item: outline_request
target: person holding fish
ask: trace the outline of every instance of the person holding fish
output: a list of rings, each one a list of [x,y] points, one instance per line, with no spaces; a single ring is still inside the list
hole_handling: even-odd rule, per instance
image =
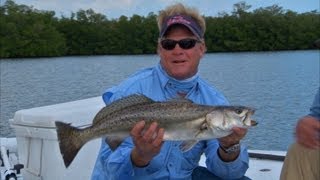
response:
[[[310,113],[304,117],[300,118],[296,126],[295,134],[296,136],[296,143],[292,144],[288,151],[281,171],[280,180],[320,180],[320,86],[314,98],[313,104],[310,109]]]
[[[228,136],[220,137],[215,139],[205,140],[195,138],[190,141],[164,141],[167,137],[165,132],[170,131],[170,127],[162,127],[155,116],[153,124],[143,119],[135,124],[130,131],[130,136],[117,143],[115,139],[103,139],[92,175],[92,180],[113,179],[122,179],[126,180],[135,179],[203,179],[248,179],[244,176],[248,168],[249,159],[246,147],[239,142],[247,134],[247,128],[239,127],[233,127]],[[208,105],[228,105],[227,99],[214,87],[210,85],[199,76],[198,71],[199,64],[206,51],[206,47],[204,39],[205,29],[205,20],[196,9],[184,6],[181,2],[168,7],[160,12],[158,17],[159,37],[157,52],[160,57],[160,62],[155,67],[144,69],[134,74],[118,85],[106,90],[103,95],[103,99],[107,106],[120,99],[135,94],[140,94],[155,101],[174,101],[183,98],[187,99],[197,104]],[[227,113],[241,116],[242,120],[246,119],[248,110],[240,109]],[[203,152],[206,156],[206,168],[197,165]],[[201,124],[199,128],[197,135],[209,128],[207,124]],[[157,117],[167,116],[165,111]],[[178,138],[180,134],[174,134]]]

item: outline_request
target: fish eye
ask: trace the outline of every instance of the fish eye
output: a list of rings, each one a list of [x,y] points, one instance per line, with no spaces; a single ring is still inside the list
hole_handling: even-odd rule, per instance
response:
[[[240,114],[244,111],[241,109],[235,109],[235,112],[238,114]]]

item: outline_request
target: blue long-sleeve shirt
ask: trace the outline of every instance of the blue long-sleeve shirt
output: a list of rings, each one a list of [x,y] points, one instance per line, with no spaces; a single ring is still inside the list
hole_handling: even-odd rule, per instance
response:
[[[137,179],[141,180],[160,179],[191,179],[191,175],[194,168],[198,166],[201,154],[204,152],[207,158],[206,163],[208,169],[216,175],[228,179],[233,179],[242,177],[248,168],[248,162],[249,160],[247,150],[243,145],[241,151],[237,159],[232,162],[225,162],[220,159],[217,152],[219,146],[217,140],[200,141],[190,150],[184,153],[179,148],[179,142],[172,142],[168,141],[164,142],[159,154],[153,158],[147,166],[142,168],[134,166],[131,161],[130,156],[133,146],[132,138],[128,137],[113,153],[103,140],[92,175],[92,179],[97,180],[104,180],[108,179],[123,180]],[[103,100],[108,104],[120,98],[136,93],[143,94],[156,101],[164,101],[179,96],[176,94],[185,94],[185,97],[198,104],[219,105],[226,105],[228,103],[225,97],[213,87],[207,83],[197,75],[186,80],[180,81],[174,79],[168,76],[159,63],[156,67],[144,69],[136,73],[120,84],[107,90],[103,95]]]
[[[320,119],[320,94],[319,96],[320,92],[320,87],[319,87],[317,92],[314,98],[314,100],[312,106],[311,106],[309,115],[314,117],[318,119],[319,121]]]

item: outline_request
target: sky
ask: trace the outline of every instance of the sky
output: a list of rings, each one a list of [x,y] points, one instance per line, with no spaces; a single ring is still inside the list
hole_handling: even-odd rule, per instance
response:
[[[180,2],[186,5],[194,7],[200,11],[202,15],[209,16],[216,16],[220,13],[225,12],[229,14],[233,11],[233,5],[241,1],[241,0],[13,0],[17,4],[24,4],[36,8],[34,9],[55,11],[58,17],[61,15],[70,16],[71,12],[76,12],[81,9],[86,10],[92,8],[94,12],[106,15],[108,19],[118,18],[123,15],[130,17],[134,14],[142,16],[147,16],[150,12],[154,12],[156,14],[162,9],[175,2]],[[286,10],[291,10],[299,13],[308,12],[314,10],[320,11],[320,5],[319,0],[242,0],[248,5],[252,6],[248,11],[263,7],[268,7],[276,4]],[[0,0],[2,5],[6,0]]]

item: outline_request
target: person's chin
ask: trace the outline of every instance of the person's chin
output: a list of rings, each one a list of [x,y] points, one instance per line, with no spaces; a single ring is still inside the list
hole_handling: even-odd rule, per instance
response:
[[[175,79],[182,80],[188,78],[187,75],[188,74],[184,71],[180,72],[179,71],[175,71],[175,73],[173,75]]]

